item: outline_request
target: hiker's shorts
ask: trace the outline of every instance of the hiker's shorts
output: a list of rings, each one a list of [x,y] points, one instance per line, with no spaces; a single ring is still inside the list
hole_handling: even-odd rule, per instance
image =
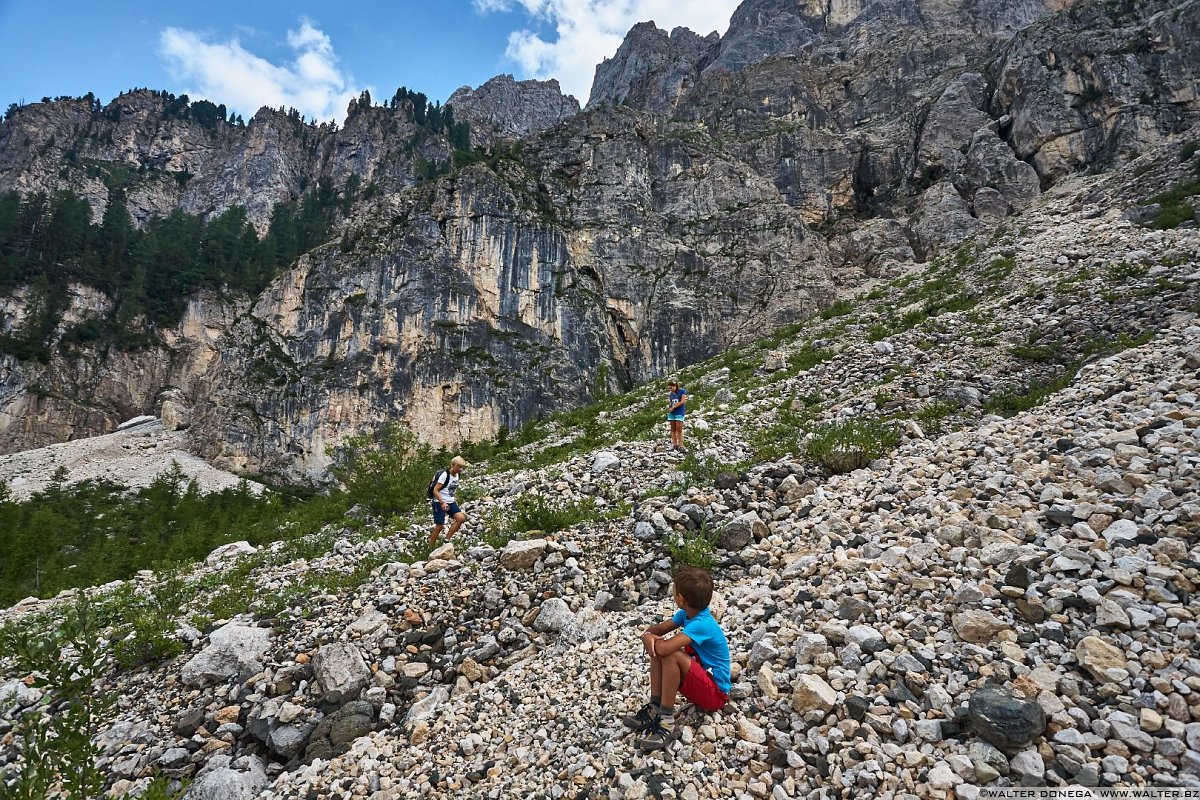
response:
[[[435,525],[444,525],[448,514],[452,518],[462,511],[456,502],[450,503],[447,511],[443,510],[437,500],[431,501],[431,503]]]
[[[668,413],[667,418],[668,421],[684,421],[685,417],[684,413],[674,412],[672,413]]]
[[[727,697],[716,685],[711,675],[701,664],[698,659],[693,658],[687,673],[684,677],[680,689],[680,693],[697,706],[706,711],[717,711],[723,708],[727,702]]]

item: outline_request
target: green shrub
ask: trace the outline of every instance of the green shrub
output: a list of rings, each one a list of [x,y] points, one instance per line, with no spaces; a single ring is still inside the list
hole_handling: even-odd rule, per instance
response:
[[[597,515],[594,501],[590,497],[578,502],[569,502],[559,499],[552,499],[543,495],[534,493],[525,493],[518,498],[515,504],[511,528],[515,533],[522,533],[534,530],[551,533],[563,530],[581,522],[595,519]]]
[[[408,512],[427,501],[427,487],[437,470],[447,468],[434,455],[429,446],[419,442],[414,434],[397,424],[389,423],[373,434],[363,434],[349,438],[339,450],[329,452],[335,460],[329,471],[346,486],[346,496],[351,504],[359,504],[382,517]]]
[[[205,494],[175,466],[144,488],[134,491],[104,480],[65,484],[65,472],[58,474],[46,489],[19,503],[0,488],[0,603],[3,607],[30,595],[49,597],[66,588],[94,585],[132,577],[137,571],[168,562],[190,562],[204,557],[218,546],[240,539],[259,544],[306,535],[341,517],[347,505],[345,496],[289,497],[278,491],[258,496],[247,485]]]
[[[871,461],[891,452],[899,442],[899,433],[891,426],[874,419],[854,418],[825,424],[814,431],[807,448],[808,455],[834,472],[847,472],[865,466]]]
[[[689,483],[706,486],[712,486],[718,474],[727,471],[732,468],[711,457],[700,458],[695,452],[691,450],[679,464],[678,470],[686,474],[690,479]]]
[[[716,534],[708,532],[703,526],[700,530],[688,532],[673,542],[668,542],[665,548],[675,567],[686,566],[698,567],[711,572],[714,566],[712,554],[717,538]]]
[[[0,651],[45,694],[41,703],[14,720],[16,758],[0,769],[0,796],[8,800],[41,800],[56,795],[77,798],[101,797],[105,784],[105,774],[96,765],[101,752],[94,739],[100,732],[104,713],[111,699],[95,690],[95,682],[109,669],[108,657],[100,642],[101,627],[90,605],[83,598],[53,625],[40,620],[0,628]]]
[[[843,299],[837,301],[820,313],[821,320],[828,320],[851,313],[855,307],[852,301]]]
[[[144,608],[132,616],[126,637],[114,642],[113,653],[119,666],[123,669],[129,670],[145,664],[156,665],[183,652],[184,644],[174,636],[174,623],[170,616],[160,608]]]
[[[1070,385],[1074,375],[1074,369],[1066,369],[1049,378],[1031,382],[1026,390],[1014,392],[993,394],[984,402],[983,407],[985,411],[1008,417],[1027,411],[1041,404],[1052,394]]]
[[[800,450],[800,441],[811,416],[805,411],[796,411],[791,408],[790,401],[777,410],[776,421],[769,426],[747,429],[743,434],[754,461],[772,461],[789,454],[797,454]]]

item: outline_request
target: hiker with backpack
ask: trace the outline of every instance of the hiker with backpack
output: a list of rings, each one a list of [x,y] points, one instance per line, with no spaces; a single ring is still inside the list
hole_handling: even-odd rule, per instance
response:
[[[452,459],[449,469],[439,471],[431,481],[427,490],[427,495],[430,499],[435,524],[429,538],[430,548],[435,546],[444,527],[447,515],[453,520],[447,535],[451,540],[466,520],[466,515],[461,509],[456,501],[455,497],[459,484],[459,476],[464,468],[470,466],[469,462],[461,456],[457,456]]]
[[[686,412],[686,405],[688,398],[687,390],[681,387],[677,381],[671,381],[669,385],[670,391],[668,399],[667,419],[669,423],[673,450],[686,452],[683,443],[683,429]]]

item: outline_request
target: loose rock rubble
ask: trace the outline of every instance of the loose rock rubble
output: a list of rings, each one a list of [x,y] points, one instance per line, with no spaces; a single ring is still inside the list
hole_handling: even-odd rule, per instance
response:
[[[312,596],[286,619],[230,621],[195,639],[192,651],[156,669],[114,676],[119,716],[101,742],[114,796],[138,790],[154,775],[192,779],[188,798],[481,797],[817,797],[824,790],[883,797],[977,796],[979,785],[1200,786],[1200,316],[1200,238],[1194,229],[1150,233],[1119,218],[1127,174],[1060,187],[1018,218],[1030,230],[981,244],[977,265],[1009,252],[1016,269],[973,310],[938,316],[936,330],[921,326],[869,343],[872,307],[818,325],[777,350],[787,356],[821,338],[833,358],[796,375],[774,362],[776,381],[745,388],[714,367],[695,383],[728,390],[688,424],[699,457],[733,465],[747,455],[754,430],[772,424],[791,397],[821,393],[812,423],[875,412],[882,376],[895,370],[893,402],[956,401],[950,432],[935,437],[910,424],[896,452],[840,475],[798,453],[689,485],[679,457],[657,442],[613,442],[553,467],[475,477],[486,496],[466,504],[475,519],[510,508],[525,491],[595,502],[601,517],[560,533],[514,540],[497,549],[465,537],[415,563],[387,562],[351,593]],[[731,703],[719,713],[682,712],[681,737],[661,753],[641,754],[618,720],[646,700],[648,665],[635,640],[640,629],[671,611],[669,545],[702,531],[716,534],[717,613],[733,650]],[[1043,364],[1022,362],[1010,353],[1032,328],[1055,332],[1065,345],[1154,331],[1149,341],[1083,363],[1071,383],[1033,409],[1006,419],[985,412],[986,398],[1036,379]],[[371,540],[346,533],[327,555],[258,570],[258,592],[281,593],[312,570],[350,570],[362,559],[408,546],[405,533]],[[0,683],[2,715],[38,702],[16,675]]]

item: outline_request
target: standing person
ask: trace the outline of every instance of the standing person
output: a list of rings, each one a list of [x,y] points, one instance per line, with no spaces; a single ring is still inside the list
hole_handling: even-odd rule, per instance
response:
[[[672,443],[675,450],[684,451],[683,440],[683,426],[686,413],[687,391],[679,385],[678,381],[673,381],[669,384],[670,390],[668,404],[667,420],[669,421]]]
[[[714,589],[711,575],[703,569],[686,566],[676,569],[673,580],[673,599],[679,610],[670,617],[646,629],[641,636],[642,645],[650,659],[650,701],[636,712],[622,720],[626,726],[644,734],[636,743],[642,750],[651,751],[665,748],[676,735],[675,708],[677,695],[681,694],[704,711],[718,711],[725,707],[731,685],[731,659],[726,635],[708,609]],[[667,639],[666,634],[679,630]]]
[[[429,546],[435,546],[443,529],[448,514],[453,521],[447,535],[451,540],[467,518],[455,499],[460,480],[459,476],[463,469],[471,464],[461,456],[457,456],[452,459],[450,469],[439,471],[432,481],[430,493],[434,521],[435,525],[429,537]]]

